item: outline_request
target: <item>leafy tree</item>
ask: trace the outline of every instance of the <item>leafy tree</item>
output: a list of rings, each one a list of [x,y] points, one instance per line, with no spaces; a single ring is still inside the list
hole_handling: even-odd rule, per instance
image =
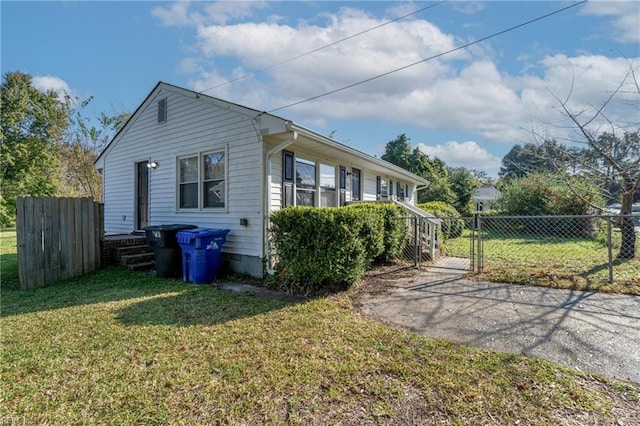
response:
[[[457,168],[449,168],[449,183],[452,190],[456,196],[456,201],[452,204],[459,213],[465,216],[470,216],[472,213],[472,200],[475,189],[479,188],[482,186],[480,181],[476,177],[473,172],[463,167]]]
[[[640,100],[640,87],[633,64],[630,63],[626,75],[605,101],[599,106],[588,105],[577,110],[570,105],[571,92],[565,100],[552,93],[559,105],[561,111],[571,122],[577,136],[572,142],[583,146],[572,158],[580,172],[601,184],[601,188],[605,194],[608,188],[619,187],[619,197],[621,205],[621,215],[620,226],[622,238],[618,259],[631,259],[635,257],[636,236],[631,215],[633,201],[640,191],[640,152],[638,130],[630,131],[629,129],[640,128],[637,111]],[[619,94],[625,95],[624,105],[632,108],[629,117],[634,117],[636,122],[615,121],[607,110],[615,107],[614,101]]]
[[[430,182],[428,188],[418,194],[418,202],[421,203],[429,201],[442,201],[451,204],[456,200],[456,195],[451,189],[448,180],[448,170],[446,164],[438,158],[431,159],[417,147],[411,148],[409,143],[410,139],[405,134],[401,134],[395,140],[388,142],[385,148],[385,153],[381,158],[392,163],[428,180]]]
[[[552,173],[560,169],[564,169],[570,158],[567,152],[566,148],[557,143],[556,139],[544,139],[542,143],[526,143],[523,145],[516,144],[512,148],[503,158],[499,176],[505,182],[515,178],[520,178],[532,173]]]
[[[497,185],[495,179],[488,175],[486,172],[473,169],[470,171],[474,178],[480,185],[480,187],[489,187]]]
[[[59,144],[68,124],[68,110],[53,90],[44,93],[33,87],[31,77],[27,74],[18,71],[4,74],[0,90],[1,94],[0,125],[0,220],[4,226],[14,223],[16,212],[16,200],[18,196],[49,196],[54,194],[57,188],[60,164],[59,155]]]
[[[382,159],[400,167],[406,170],[411,170],[412,166],[415,166],[412,163],[413,158],[409,141],[410,140],[405,134],[401,134],[394,140],[387,143],[385,147],[385,152],[381,157]]]
[[[62,171],[59,191],[60,195],[91,197],[96,200],[100,201],[102,196],[102,180],[94,167],[94,163],[99,153],[106,145],[111,138],[124,124],[130,115],[125,113],[111,116],[101,113],[97,120],[97,126],[92,125],[90,120],[83,114],[83,110],[93,98],[81,102],[77,109],[71,110],[69,127],[61,147]]]
[[[421,175],[430,182],[428,188],[419,195],[418,202],[421,203],[432,201],[441,201],[445,203],[453,205],[456,200],[456,195],[452,189],[449,182],[449,173],[446,164],[438,158],[435,158],[427,162],[425,169]]]

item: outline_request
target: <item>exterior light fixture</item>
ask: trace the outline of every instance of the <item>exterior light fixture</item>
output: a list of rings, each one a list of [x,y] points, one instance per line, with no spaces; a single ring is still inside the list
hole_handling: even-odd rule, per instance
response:
[[[156,169],[158,167],[158,163],[154,161],[151,161],[147,163],[147,167],[151,169]]]

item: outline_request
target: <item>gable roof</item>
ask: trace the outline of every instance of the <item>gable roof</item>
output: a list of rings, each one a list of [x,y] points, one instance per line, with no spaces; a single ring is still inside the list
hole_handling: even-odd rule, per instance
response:
[[[476,189],[472,198],[473,202],[488,201],[493,201],[498,199],[501,195],[500,191],[493,187],[484,187]]]
[[[94,164],[99,164],[110,151],[126,133],[157,93],[164,89],[180,92],[188,96],[192,96],[199,99],[231,109],[241,114],[252,117],[261,116],[268,116],[274,119],[287,123],[287,127],[293,131],[295,131],[318,144],[336,149],[363,159],[368,162],[384,168],[389,169],[402,176],[408,179],[424,186],[428,185],[429,181],[402,168],[379,158],[370,155],[309,129],[294,123],[290,120],[262,111],[217,98],[167,83],[159,81],[122,127],[115,135],[99,155]]]

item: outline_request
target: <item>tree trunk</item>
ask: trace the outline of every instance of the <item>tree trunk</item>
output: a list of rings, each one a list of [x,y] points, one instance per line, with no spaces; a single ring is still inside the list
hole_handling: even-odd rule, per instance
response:
[[[635,250],[636,238],[633,219],[631,215],[633,200],[633,190],[624,192],[622,201],[620,226],[622,239],[620,250],[617,256],[618,259],[633,259],[635,256]]]

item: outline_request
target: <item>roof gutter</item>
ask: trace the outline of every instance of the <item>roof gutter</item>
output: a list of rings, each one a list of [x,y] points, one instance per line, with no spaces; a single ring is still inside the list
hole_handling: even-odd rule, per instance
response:
[[[298,137],[297,131],[291,129],[291,123],[287,122],[287,127],[291,132],[290,137],[276,146],[271,148],[266,151],[265,156],[266,165],[265,168],[265,176],[263,180],[264,184],[264,192],[266,195],[265,200],[263,220],[264,231],[263,252],[266,256],[266,267],[267,273],[271,274],[275,273],[271,265],[271,250],[269,242],[268,233],[270,221],[270,217],[272,196],[271,190],[272,180],[272,158],[276,153],[280,152],[295,142]]]
[[[378,165],[395,171],[397,173],[411,179],[416,182],[423,185],[419,189],[424,189],[429,185],[429,181],[406,170],[400,167],[379,158],[370,155],[353,148],[314,131],[303,127],[295,123],[291,123],[289,128],[309,138],[347,153],[351,154]]]

